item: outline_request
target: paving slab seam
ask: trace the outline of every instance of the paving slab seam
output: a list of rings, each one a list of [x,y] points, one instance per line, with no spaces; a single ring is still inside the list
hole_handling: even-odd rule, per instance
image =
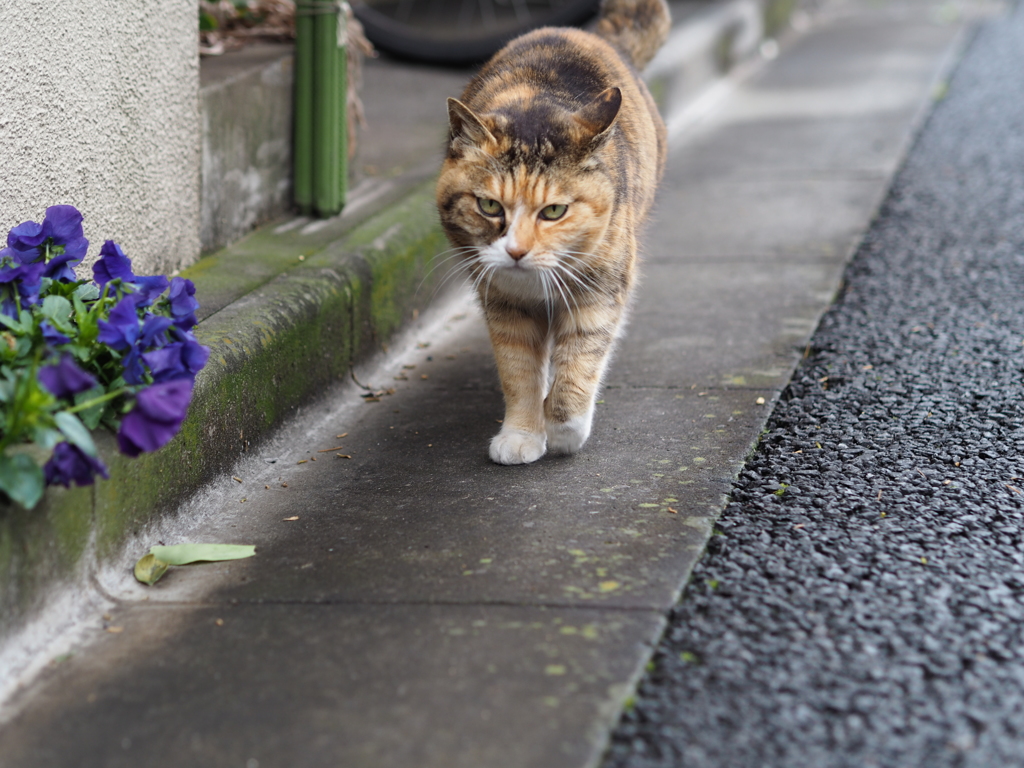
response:
[[[564,610],[597,613],[608,611],[641,614],[666,614],[675,604],[645,606],[623,605],[610,602],[597,605],[582,605],[574,603],[487,600],[469,601],[447,600],[369,600],[347,599],[286,599],[242,600],[222,602],[208,601],[166,600],[140,601],[111,597],[111,603],[123,608],[132,607],[158,610],[165,606],[184,608],[192,607],[201,608],[221,607],[227,609],[244,606],[251,607],[286,605],[317,606],[367,606],[398,607],[402,606],[467,608],[471,607],[530,608],[545,610]]]

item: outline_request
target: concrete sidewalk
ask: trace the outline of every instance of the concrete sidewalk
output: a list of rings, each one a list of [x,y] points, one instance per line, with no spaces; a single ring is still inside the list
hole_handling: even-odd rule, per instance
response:
[[[772,62],[720,88],[701,122],[677,136],[648,247],[643,286],[584,452],[514,468],[491,465],[484,450],[503,409],[484,328],[465,294],[444,297],[383,355],[357,370],[362,382],[395,392],[368,401],[354,385],[336,386],[164,523],[145,528],[146,547],[162,537],[257,544],[252,560],[176,569],[154,588],[143,589],[126,574],[134,550],[96,576],[113,605],[68,656],[55,661],[11,702],[1,734],[0,766],[180,764],[206,766],[594,766],[731,486],[818,318],[834,294],[846,259],[870,220],[959,42],[965,23],[924,2],[888,4],[832,4]],[[246,302],[226,295],[211,323],[245,320]],[[324,273],[331,248],[288,272],[292,281]],[[367,235],[371,250],[402,234],[384,221]],[[400,306],[379,328],[395,328],[403,313]],[[669,114],[675,125],[692,125],[688,114]]]

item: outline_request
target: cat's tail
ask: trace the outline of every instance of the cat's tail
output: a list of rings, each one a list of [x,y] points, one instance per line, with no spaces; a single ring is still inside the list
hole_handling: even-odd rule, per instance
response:
[[[671,27],[670,13],[665,0],[602,0],[598,21],[595,32],[622,52],[638,70],[642,70],[666,41]]]

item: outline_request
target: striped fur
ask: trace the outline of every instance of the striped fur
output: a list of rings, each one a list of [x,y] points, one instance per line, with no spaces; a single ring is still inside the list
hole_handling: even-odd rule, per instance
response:
[[[665,130],[652,99],[635,69],[648,61],[667,36],[669,21],[665,0],[605,0],[595,34],[575,29],[542,28],[510,42],[472,79],[459,100],[449,99],[450,141],[436,192],[440,217],[462,267],[474,281],[488,325],[506,403],[504,425],[489,447],[491,459],[502,464],[529,463],[547,452],[573,453],[587,440],[601,380],[624,321],[636,277],[639,230],[651,208],[665,158]]]

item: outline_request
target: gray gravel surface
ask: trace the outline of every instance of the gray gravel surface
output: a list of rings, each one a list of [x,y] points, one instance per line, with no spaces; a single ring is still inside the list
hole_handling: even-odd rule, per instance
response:
[[[698,564],[632,707],[624,715],[606,760],[606,768],[667,766],[731,768],[785,766],[994,766],[1024,765],[1024,145],[1024,14],[1020,9],[982,27],[916,142],[876,221],[847,271],[843,294],[821,325],[736,486],[703,560]]]

